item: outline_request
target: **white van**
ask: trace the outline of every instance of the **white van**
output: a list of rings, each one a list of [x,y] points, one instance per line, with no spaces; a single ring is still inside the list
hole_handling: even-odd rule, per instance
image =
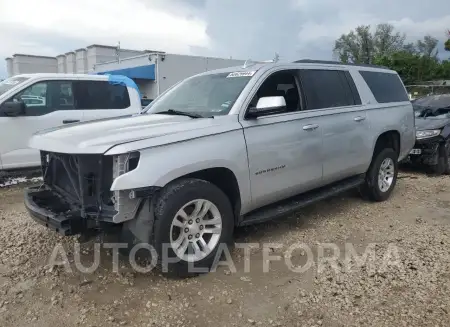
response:
[[[137,85],[130,79],[124,76],[112,75],[55,74],[54,74],[29,74],[25,75],[17,75],[0,82],[0,170],[10,170],[24,168],[36,167],[41,165],[39,151],[28,148],[28,142],[31,136],[38,131],[66,124],[98,119],[135,114],[140,112],[141,108],[140,94]]]

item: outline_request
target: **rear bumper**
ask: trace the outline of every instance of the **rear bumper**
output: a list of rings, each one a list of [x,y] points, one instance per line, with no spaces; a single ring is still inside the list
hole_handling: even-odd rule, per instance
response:
[[[62,235],[67,236],[80,234],[88,230],[88,220],[83,218],[76,213],[78,212],[71,210],[65,210],[64,213],[54,212],[41,204],[45,201],[52,202],[60,202],[56,204],[60,206],[69,206],[66,204],[62,203],[60,198],[44,186],[42,187],[30,187],[25,189],[24,202],[25,206],[33,220],[46,227]]]

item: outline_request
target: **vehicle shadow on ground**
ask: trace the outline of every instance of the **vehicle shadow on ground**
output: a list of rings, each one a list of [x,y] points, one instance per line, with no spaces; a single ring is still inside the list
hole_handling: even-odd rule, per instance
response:
[[[284,238],[289,232],[295,230],[296,234],[303,231],[312,231],[325,221],[333,218],[334,215],[343,214],[351,209],[351,207],[357,205],[365,201],[360,198],[358,191],[349,191],[342,194],[306,207],[288,216],[258,224],[244,227],[239,227],[235,229],[234,236],[235,243],[254,243],[261,244],[274,242],[282,244],[286,241]],[[94,274],[104,275],[112,272],[113,268],[112,263],[112,251],[103,248],[100,244],[100,262],[98,271]],[[80,245],[81,250],[79,257],[84,266],[88,267],[94,263],[94,244],[100,240],[94,240]],[[152,281],[159,280],[161,277],[159,269],[154,269],[148,273],[139,273],[134,272],[133,275],[135,281],[149,282],[149,277]],[[119,256],[120,280],[126,278],[127,274],[133,272],[133,270],[130,264],[129,257]],[[241,259],[242,251],[235,249],[231,251],[232,259],[236,264],[238,270],[243,269]],[[146,255],[138,256],[137,260],[140,265],[146,265],[150,263],[150,259]],[[255,258],[251,260],[260,261],[259,256],[261,252],[259,249]],[[80,273],[81,279],[95,277],[82,274]],[[72,253],[68,259],[73,261]],[[224,271],[221,267],[218,271]]]
[[[334,215],[347,211],[351,206],[358,205],[358,202],[365,202],[360,196],[358,190],[352,190],[307,206],[289,215],[272,220],[266,222],[248,226],[236,228],[234,234],[236,242],[245,241],[251,237],[255,242],[259,238],[266,236],[274,236],[281,235],[293,229],[297,229],[302,228],[306,229],[311,228],[313,224],[319,223],[323,220],[327,220]]]
[[[358,190],[354,189],[305,207],[298,211],[290,215],[262,223],[243,227],[236,228],[234,234],[236,242],[244,241],[250,238],[255,239],[263,237],[268,235],[271,236],[281,235],[295,228],[301,228],[308,229],[314,224],[320,224],[321,220],[328,220],[339,214],[350,212],[352,208],[363,204],[370,205],[371,202],[362,198]],[[422,176],[426,176],[431,178],[438,177],[427,169],[427,167],[421,166],[415,166],[408,163],[404,163],[399,166],[399,171],[398,180],[405,179],[417,179]],[[394,195],[398,190],[396,188]]]
[[[424,175],[428,177],[439,177],[434,173],[432,172],[431,168],[423,165],[415,165],[411,163],[403,163],[399,165],[399,171],[408,174],[406,173],[420,174]]]

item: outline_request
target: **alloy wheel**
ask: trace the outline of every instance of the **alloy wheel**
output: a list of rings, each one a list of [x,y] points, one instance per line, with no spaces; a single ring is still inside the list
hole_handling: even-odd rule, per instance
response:
[[[222,217],[216,205],[209,200],[201,199],[196,199],[185,204],[174,216],[170,229],[170,244],[177,257],[188,262],[195,262],[204,258],[210,254],[218,244],[222,231]]]
[[[379,189],[383,192],[385,192],[389,190],[393,182],[394,178],[395,170],[395,166],[393,160],[390,158],[385,158],[382,163],[379,170],[378,179],[378,183]]]

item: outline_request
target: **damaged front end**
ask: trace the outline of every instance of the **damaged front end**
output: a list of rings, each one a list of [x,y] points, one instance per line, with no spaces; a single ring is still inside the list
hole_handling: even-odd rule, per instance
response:
[[[139,152],[115,156],[106,156],[99,154],[71,154],[55,153],[42,151],[41,155],[43,178],[42,186],[27,188],[25,192],[25,205],[34,220],[64,235],[82,234],[99,231],[118,226],[123,222],[134,218],[142,206],[144,198],[137,196],[137,190],[110,191],[114,179],[123,174],[136,168],[139,161]]]
[[[438,164],[439,152],[439,148],[441,144],[445,142],[445,141],[441,136],[437,136],[429,139],[417,140],[413,148],[410,153],[409,158],[412,163],[417,164],[429,166],[433,166]]]

